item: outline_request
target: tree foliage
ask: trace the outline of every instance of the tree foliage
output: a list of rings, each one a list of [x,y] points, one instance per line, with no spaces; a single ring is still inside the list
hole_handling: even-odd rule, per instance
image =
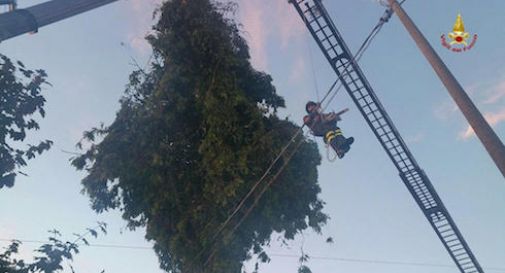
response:
[[[44,108],[45,100],[41,93],[41,89],[44,84],[49,84],[46,80],[46,73],[42,70],[32,70],[28,69],[19,61],[15,63],[5,56],[0,54],[0,189],[4,187],[11,187],[14,185],[16,174],[21,173],[18,168],[26,166],[28,160],[43,152],[51,147],[52,142],[48,140],[40,142],[38,145],[29,145],[26,149],[20,148],[21,144],[25,139],[29,130],[38,130],[39,126],[33,115],[37,113],[44,118],[45,114]]]
[[[60,232],[56,230],[49,231],[51,235],[49,238],[49,242],[42,245],[37,249],[35,251],[36,255],[32,261],[28,262],[22,259],[17,258],[18,252],[22,242],[17,240],[12,241],[0,254],[0,273],[53,273],[62,272],[64,269],[64,262],[71,262],[75,254],[79,254],[79,244],[89,245],[86,236],[90,235],[96,238],[98,236],[98,232],[106,233],[106,224],[100,222],[96,228],[90,229],[83,235],[75,235],[78,237],[73,242],[65,241],[67,242],[62,241]],[[68,264],[72,272],[75,273],[74,270],[70,264]]]
[[[284,107],[284,101],[276,92],[269,75],[256,70],[251,66],[248,47],[230,13],[236,7],[203,0],[172,0],[164,3],[160,10],[159,20],[149,40],[153,47],[156,61],[148,72],[140,70],[133,73],[114,122],[106,127],[97,128],[85,133],[85,139],[90,141],[84,155],[73,159],[73,165],[88,172],[82,182],[85,193],[90,197],[93,209],[99,212],[111,209],[119,209],[131,228],[146,226],[146,238],[154,241],[162,268],[170,272],[204,272],[239,273],[243,263],[256,253],[265,262],[269,260],[263,248],[268,245],[273,232],[282,233],[286,239],[293,239],[297,233],[310,227],[318,232],[328,217],[322,212],[323,202],[318,199],[317,167],[321,159],[315,143],[300,136],[301,145],[289,164],[233,236],[219,236],[216,249],[213,243],[214,234],[246,193],[261,176],[283,147],[299,128],[295,123],[276,117],[277,108]],[[235,226],[245,211],[241,210],[228,226]],[[226,228],[224,234],[229,234],[230,228]],[[252,205],[250,200],[244,207]]]

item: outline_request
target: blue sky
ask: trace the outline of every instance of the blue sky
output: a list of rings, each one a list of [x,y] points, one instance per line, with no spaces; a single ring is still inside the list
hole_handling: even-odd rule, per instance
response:
[[[47,117],[41,121],[41,130],[29,136],[31,141],[51,139],[56,143],[51,151],[32,161],[25,170],[30,176],[18,180],[14,188],[0,190],[0,238],[44,240],[49,229],[57,228],[69,237],[100,220],[109,223],[109,234],[93,242],[101,244],[115,244],[150,247],[143,237],[143,230],[131,232],[125,230],[125,223],[118,212],[97,215],[90,209],[87,197],[80,194],[82,173],[76,172],[68,163],[69,156],[61,150],[72,151],[82,132],[102,122],[110,124],[119,106],[118,102],[132,69],[132,57],[144,66],[151,52],[142,38],[150,29],[152,11],[159,2],[152,0],[130,0],[119,2],[41,29],[38,34],[21,36],[0,44],[0,52],[33,68],[45,68],[54,87],[47,87]],[[393,18],[383,29],[361,61],[361,67],[419,163],[427,173],[480,262],[484,268],[505,268],[505,182],[479,142],[468,130],[468,125],[440,82],[397,19]],[[398,174],[347,94],[342,90],[329,108],[336,110],[347,107],[351,109],[340,124],[345,134],[357,138],[353,148],[345,159],[332,163],[325,159],[320,169],[321,198],[327,202],[325,210],[331,217],[322,237],[309,231],[286,247],[281,247],[273,236],[269,253],[299,255],[301,246],[311,256],[453,265],[450,258],[399,178]],[[405,8],[493,126],[501,139],[505,139],[505,19],[502,15],[505,2],[498,0],[472,1],[406,0]],[[287,108],[280,113],[300,123],[305,101],[321,96],[336,77],[305,29],[294,9],[283,0],[240,0],[239,20],[243,23],[244,34],[250,43],[254,66],[272,74],[278,92],[286,98]],[[154,253],[148,249],[123,249],[84,247],[75,261],[77,271],[82,272],[160,272]],[[373,0],[323,1],[350,48],[356,50],[385,9]],[[308,262],[314,272],[377,273],[458,272],[455,267],[430,267],[378,264],[312,259]],[[459,55],[441,47],[440,35],[451,31],[458,11],[462,13],[467,32],[479,34],[479,40],[471,51]],[[296,272],[297,258],[272,256],[272,263],[261,266],[261,272]],[[29,256],[34,244],[24,244],[23,255]],[[25,7],[43,1],[20,1],[20,6]],[[328,235],[334,238],[334,244],[323,243]],[[326,157],[325,147],[320,143],[321,154]]]

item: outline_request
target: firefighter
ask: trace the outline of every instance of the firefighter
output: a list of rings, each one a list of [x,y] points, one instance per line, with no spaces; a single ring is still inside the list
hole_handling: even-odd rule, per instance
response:
[[[323,137],[324,142],[332,147],[336,152],[339,158],[342,158],[350,150],[350,146],[354,141],[354,137],[345,138],[342,133],[340,128],[337,125],[337,121],[341,121],[340,115],[349,110],[346,109],[338,113],[330,112],[332,113],[321,113],[320,104],[310,101],[306,104],[306,110],[308,114],[304,118],[304,122],[311,130],[314,136]]]

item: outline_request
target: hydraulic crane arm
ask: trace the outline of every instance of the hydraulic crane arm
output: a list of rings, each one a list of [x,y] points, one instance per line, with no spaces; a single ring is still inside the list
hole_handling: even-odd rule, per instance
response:
[[[289,0],[295,7],[313,37],[366,121],[399,172],[400,177],[408,189],[461,272],[466,273],[483,273],[482,269],[427,176],[417,163],[367,80],[331,19],[328,13],[320,0]]]
[[[37,32],[39,28],[50,24],[85,12],[102,6],[116,1],[118,0],[54,0],[43,3],[24,9],[19,9],[9,12],[0,15],[0,41],[3,41],[25,33],[33,32]]]

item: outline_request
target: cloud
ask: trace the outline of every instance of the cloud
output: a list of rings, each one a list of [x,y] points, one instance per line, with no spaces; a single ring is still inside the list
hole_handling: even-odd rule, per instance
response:
[[[145,37],[145,35],[141,37],[139,34],[129,34],[128,37],[129,44],[131,48],[132,48],[138,53],[142,55],[146,55],[151,52],[151,47],[144,37]]]
[[[434,110],[434,115],[439,119],[445,121],[447,121],[453,118],[458,109],[457,105],[455,104],[453,100],[448,100],[438,105]]]
[[[267,70],[269,61],[268,54],[268,48],[271,47],[279,51],[286,50],[290,45],[303,37],[305,30],[301,21],[295,11],[286,0],[241,0],[239,3],[239,21],[244,26],[245,36],[250,48],[252,62],[255,67],[262,70]]]
[[[420,132],[415,135],[411,136],[409,136],[406,138],[406,142],[410,144],[419,143],[426,139],[426,135],[424,133]]]
[[[276,23],[279,28],[279,32],[280,42],[281,49],[284,49],[292,42],[297,39],[303,38],[305,31],[303,24],[295,10],[295,9],[287,5],[287,1],[280,0],[276,0],[277,5],[276,10],[275,18],[279,18]]]
[[[130,0],[128,6],[131,20],[130,23],[131,24],[127,36],[128,45],[138,53],[142,55],[148,55],[151,51],[151,47],[147,41],[146,42],[145,37],[151,30],[151,26],[154,24],[153,15],[154,10],[160,6],[163,0]]]
[[[494,127],[499,124],[505,121],[505,108],[504,108],[499,111],[494,113],[488,113],[484,114],[484,116],[486,120],[490,125]],[[474,136],[475,134],[474,130],[473,129],[469,124],[467,127],[464,131],[460,132],[459,137],[462,139],[468,139]]]
[[[505,80],[502,76],[502,79],[496,81],[478,85],[474,85],[473,91],[475,96],[478,96],[479,100],[487,110],[484,117],[489,124],[493,127],[495,127],[499,124],[505,121],[505,109],[502,104],[499,104],[505,96]],[[458,135],[458,138],[466,140],[476,135],[473,129],[470,125],[467,125],[466,129],[461,131]]]
[[[505,97],[505,80],[500,82],[499,82],[492,87],[488,93],[488,95],[486,99],[484,101],[485,104],[494,104],[501,100],[501,99]]]
[[[266,17],[262,8],[263,1],[249,1],[241,1],[240,14],[240,18],[245,30],[245,37],[249,44],[252,62],[255,67],[259,69],[265,70],[268,64],[267,55],[266,42],[268,34],[268,30],[264,24]]]
[[[268,48],[273,48],[280,51],[285,50],[294,42],[302,38],[306,31],[299,17],[294,8],[285,0],[239,0],[238,21],[243,27],[243,36],[247,41],[250,49],[251,61],[254,67],[261,70],[267,70],[269,65]],[[144,55],[148,55],[152,49],[144,38],[150,31],[154,22],[152,16],[154,10],[161,5],[162,0],[130,0],[128,6],[128,12],[131,19],[129,31],[126,38],[129,46],[138,53]]]
[[[295,84],[299,83],[305,80],[306,70],[306,66],[304,58],[299,56],[300,57],[297,57],[293,66],[292,66],[289,78],[290,83]]]

